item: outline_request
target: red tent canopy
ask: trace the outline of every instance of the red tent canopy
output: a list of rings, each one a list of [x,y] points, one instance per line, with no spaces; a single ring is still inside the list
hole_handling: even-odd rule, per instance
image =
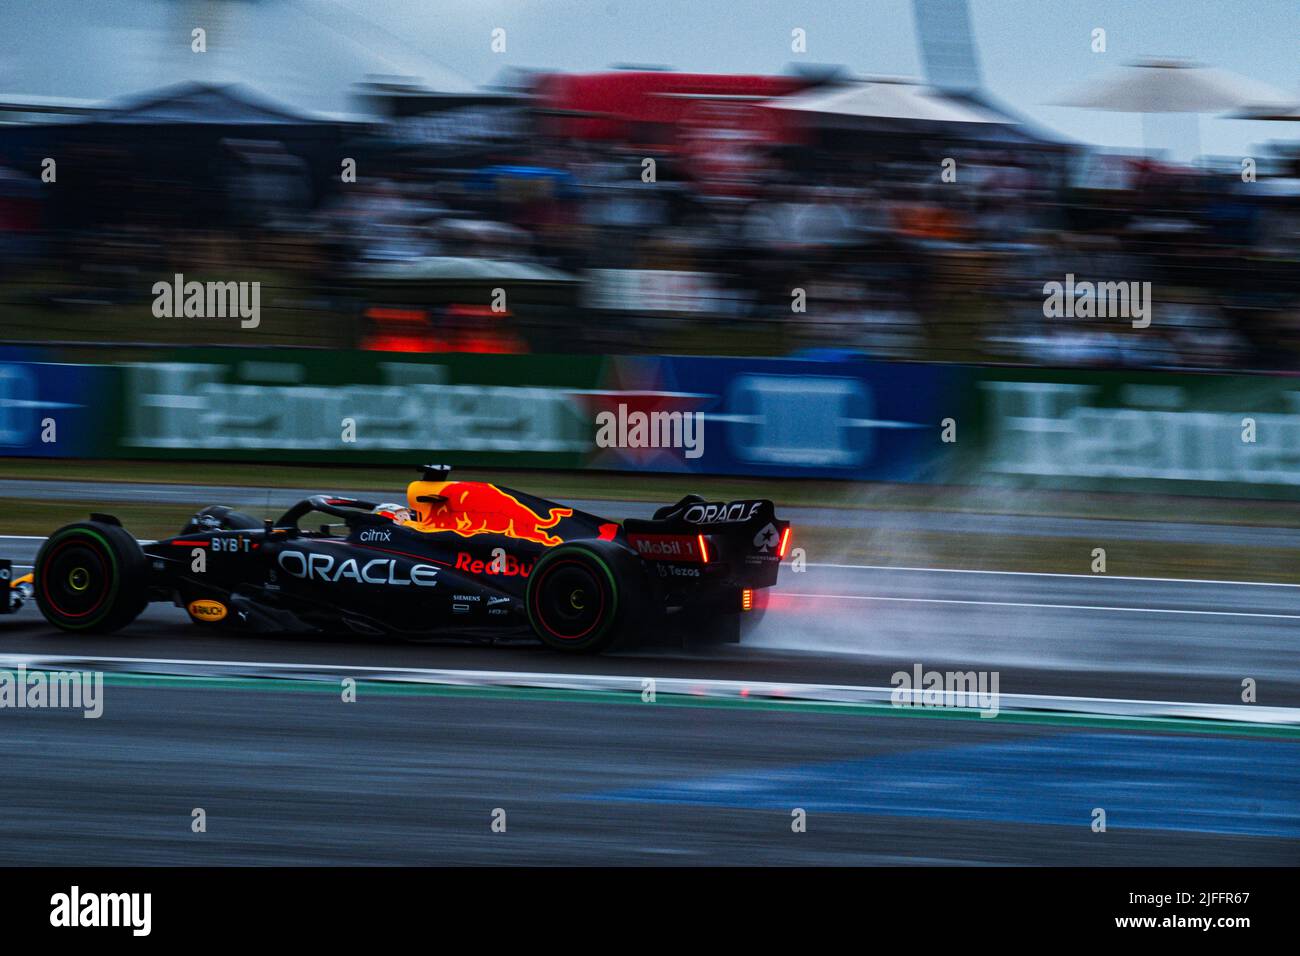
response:
[[[591,74],[548,74],[541,77],[535,90],[544,108],[555,113],[553,128],[559,135],[582,139],[625,141],[630,145],[659,145],[674,149],[681,147],[679,132],[693,125],[704,109],[715,115],[722,104],[730,105],[737,116],[753,114],[762,136],[784,142],[785,130],[751,105],[808,87],[809,80],[796,77],[753,75],[697,74],[651,71],[614,71]]]

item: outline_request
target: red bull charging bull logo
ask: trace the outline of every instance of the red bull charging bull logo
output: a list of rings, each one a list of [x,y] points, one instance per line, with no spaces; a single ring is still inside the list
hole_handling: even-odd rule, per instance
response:
[[[496,485],[477,482],[412,482],[408,490],[410,508],[420,517],[405,524],[424,532],[452,532],[466,538],[484,534],[499,534],[510,538],[538,543],[550,547],[563,543],[563,538],[545,533],[573,514],[573,509],[554,507],[545,518]],[[437,502],[421,501],[421,497],[445,499]]]

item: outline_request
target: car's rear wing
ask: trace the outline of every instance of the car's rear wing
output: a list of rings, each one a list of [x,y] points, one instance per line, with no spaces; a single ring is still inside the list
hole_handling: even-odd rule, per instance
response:
[[[788,552],[791,535],[791,523],[777,519],[773,502],[765,499],[724,502],[710,502],[696,496],[687,496],[675,504],[659,509],[653,519],[627,519],[623,525],[629,544],[646,560],[726,566],[726,582],[738,587],[767,587],[775,584],[779,565]]]

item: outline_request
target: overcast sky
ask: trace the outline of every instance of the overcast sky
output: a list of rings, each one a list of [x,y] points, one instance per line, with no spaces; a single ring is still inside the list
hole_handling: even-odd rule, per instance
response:
[[[214,73],[213,64],[255,63],[250,81],[282,88],[319,108],[340,108],[330,91],[343,91],[362,71],[416,74],[436,86],[450,86],[455,74],[474,84],[488,83],[506,66],[596,71],[614,64],[656,65],[701,72],[779,72],[794,60],[843,65],[858,74],[924,75],[909,0],[351,0],[0,0],[0,92],[96,98]],[[1142,126],[1138,116],[1047,106],[1080,85],[1138,57],[1180,57],[1232,70],[1300,97],[1300,0],[970,0],[972,23],[986,90],[1042,123],[1082,142],[1124,147],[1141,146]],[[1202,116],[1200,142],[1206,152],[1240,156],[1265,139],[1296,139],[1298,124],[1254,123]],[[203,64],[188,51],[188,23],[210,26],[212,52]],[[807,54],[791,52],[791,30],[799,26],[807,33]],[[1106,29],[1107,53],[1091,52],[1091,31]],[[506,52],[491,52],[491,31],[506,29]],[[221,47],[238,47],[238,56],[215,57]]]

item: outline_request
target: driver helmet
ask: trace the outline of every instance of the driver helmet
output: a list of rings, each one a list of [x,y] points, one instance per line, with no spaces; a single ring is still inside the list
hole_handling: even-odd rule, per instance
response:
[[[383,503],[374,508],[373,513],[379,515],[386,517],[395,522],[402,523],[410,520],[412,516],[410,509],[404,505],[393,503]]]

